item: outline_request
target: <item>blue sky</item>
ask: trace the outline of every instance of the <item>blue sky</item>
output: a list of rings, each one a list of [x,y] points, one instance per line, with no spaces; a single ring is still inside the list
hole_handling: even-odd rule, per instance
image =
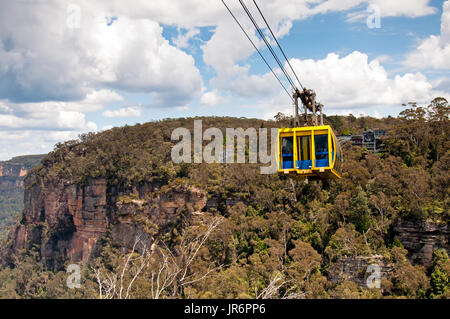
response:
[[[128,1],[63,1],[50,0],[31,4],[20,2],[1,2],[0,7],[0,161],[22,154],[44,153],[50,151],[55,143],[76,137],[80,133],[174,117],[209,116],[242,116],[268,119],[278,112],[292,112],[291,102],[230,16],[219,0]],[[319,100],[325,104],[325,114],[346,114],[378,116],[397,115],[403,104],[412,101],[425,105],[435,96],[450,98],[450,1],[429,0],[399,1],[377,0],[279,0],[275,1],[259,0],[258,4],[271,24],[300,79],[305,86],[316,90]],[[272,65],[276,65],[249,22],[237,0],[227,0],[228,4]],[[380,15],[381,28],[369,28],[366,17],[374,12]],[[251,0],[245,0],[246,4],[261,24]],[[371,4],[376,11],[366,11]]]

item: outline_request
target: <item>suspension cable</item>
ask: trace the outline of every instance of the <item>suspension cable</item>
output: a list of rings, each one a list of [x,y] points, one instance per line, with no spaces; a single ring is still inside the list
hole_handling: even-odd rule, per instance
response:
[[[224,5],[233,18],[236,22],[247,38],[253,46],[265,63],[275,77],[283,88],[291,100],[293,101],[293,99],[291,95],[280,79],[276,74],[270,65],[264,57],[260,51],[251,39],[250,37],[241,24],[227,5],[224,0],[221,0]]]
[[[291,78],[285,69],[283,65],[279,59],[268,41],[250,12],[247,7],[242,0],[238,0],[256,29],[265,43],[270,52],[285,75],[294,90],[295,90],[295,85]]]
[[[253,0],[254,3],[256,7],[264,21],[270,32],[278,47],[282,53],[290,68],[297,80],[301,88],[303,89],[303,87],[298,77],[285,53],[278,41],[270,26],[267,21],[255,0]]]

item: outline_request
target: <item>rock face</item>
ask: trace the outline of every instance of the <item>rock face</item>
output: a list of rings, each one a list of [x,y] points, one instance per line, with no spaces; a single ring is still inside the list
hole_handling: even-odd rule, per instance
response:
[[[429,267],[432,261],[432,254],[434,249],[446,249],[448,254],[450,251],[449,241],[450,237],[450,232],[448,228],[448,224],[439,224],[429,221],[420,223],[403,220],[400,220],[394,227],[395,234],[403,245],[409,252],[408,257],[413,264],[420,264]]]
[[[182,186],[173,187],[163,192],[158,185],[145,184],[126,190],[108,186],[106,179],[90,179],[83,185],[66,184],[62,181],[45,182],[32,174],[25,179],[25,207],[22,220],[10,234],[11,245],[9,253],[17,253],[23,249],[29,249],[34,246],[39,248],[42,260],[50,269],[60,269],[67,261],[76,262],[87,262],[95,253],[99,249],[98,240],[110,230],[114,243],[125,249],[132,247],[135,236],[138,232],[142,233],[143,218],[160,230],[175,223],[182,212],[190,213],[202,210],[206,203],[206,195],[199,190],[192,187]]]
[[[23,180],[24,176],[28,173],[29,168],[25,167],[25,165],[21,163],[0,162],[0,189],[4,189],[21,188],[23,187]]]
[[[30,170],[34,167],[39,164],[44,155],[31,155],[29,156],[21,156],[13,158],[8,161],[4,161],[0,162],[0,191],[7,191],[18,190],[22,191],[24,178]]]
[[[430,267],[432,262],[432,254],[435,249],[446,249],[449,254],[449,230],[447,224],[438,224],[431,221],[423,222],[414,222],[400,219],[394,226],[394,232],[395,234],[408,252],[408,258],[412,263]],[[369,265],[377,265],[382,278],[388,278],[393,271],[393,267],[383,256],[376,255],[368,257],[356,256],[343,256],[329,268],[328,279],[334,283],[340,282],[344,280],[353,281],[362,287],[367,288],[367,278],[372,273],[367,271]]]
[[[372,283],[374,282],[369,277],[379,272],[381,281],[382,278],[388,278],[391,274],[393,270],[392,264],[388,263],[384,257],[379,255],[374,255],[372,256],[348,256],[342,257],[330,267],[328,274],[328,278],[331,282],[336,283],[344,281],[352,281],[365,288],[373,288],[366,285]]]
[[[24,209],[24,191],[23,187],[24,183],[24,178],[29,171],[35,166],[39,164],[43,156],[44,155],[33,155],[27,156],[16,157],[8,161],[0,162],[0,237],[4,233],[6,234],[7,227],[11,226],[14,222],[15,218]]]

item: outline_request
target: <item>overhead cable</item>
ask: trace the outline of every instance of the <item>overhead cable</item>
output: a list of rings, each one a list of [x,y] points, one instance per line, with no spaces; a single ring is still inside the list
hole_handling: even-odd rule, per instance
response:
[[[250,37],[241,24],[227,5],[224,0],[221,0],[224,5],[233,18],[236,22],[247,38],[253,46],[265,63],[275,77],[286,92],[290,99],[293,101],[293,99],[291,95],[280,79],[276,74],[270,65],[264,57],[260,51],[251,39]]]

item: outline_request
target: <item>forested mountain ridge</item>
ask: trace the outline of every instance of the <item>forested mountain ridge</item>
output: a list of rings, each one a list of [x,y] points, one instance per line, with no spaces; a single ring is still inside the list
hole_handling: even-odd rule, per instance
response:
[[[7,161],[0,162],[0,238],[4,236],[6,232],[5,227],[10,226],[13,224],[16,217],[23,209],[23,180],[26,174],[34,167],[39,164],[40,161],[45,155],[28,155],[26,156],[21,156],[15,157]]]
[[[307,183],[282,176],[260,174],[260,164],[174,164],[171,159],[171,132],[178,127],[193,129],[193,119],[170,119],[80,136],[80,140],[58,144],[26,178],[25,208],[21,220],[15,225],[3,247],[4,268],[0,273],[0,297],[98,297],[98,282],[106,289],[100,297],[126,298],[379,298],[383,297],[438,298],[449,296],[448,279],[450,272],[448,234],[450,182],[449,102],[438,97],[427,108],[413,107],[402,112],[398,118],[377,119],[336,116],[325,117],[325,122],[332,125],[337,134],[360,133],[366,129],[378,128],[389,130],[384,142],[385,152],[376,154],[344,144],[344,172],[341,180]],[[280,114],[272,121],[215,117],[202,119],[204,128],[268,128],[289,127],[291,119]],[[82,289],[72,290],[65,287],[65,266],[74,262],[84,264]],[[367,287],[367,267],[372,264],[379,265],[382,276],[380,289]],[[125,268],[129,270],[121,281],[128,293],[119,295],[118,281],[111,281]],[[168,284],[159,290],[155,290],[162,282]]]

